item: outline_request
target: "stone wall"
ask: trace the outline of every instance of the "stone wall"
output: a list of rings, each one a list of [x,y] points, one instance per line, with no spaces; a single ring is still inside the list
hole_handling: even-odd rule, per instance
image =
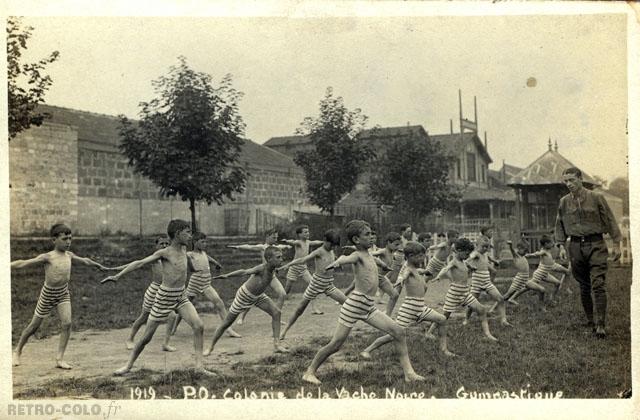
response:
[[[77,170],[78,166],[77,131],[73,128],[66,125],[45,122],[41,127],[35,127],[21,133],[9,143],[10,197],[10,230],[13,235],[47,232],[53,224],[61,222],[69,225],[73,229],[77,222],[78,214],[78,187]]]

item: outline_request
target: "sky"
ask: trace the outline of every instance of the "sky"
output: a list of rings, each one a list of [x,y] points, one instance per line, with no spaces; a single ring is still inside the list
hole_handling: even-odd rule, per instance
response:
[[[40,59],[54,50],[60,51],[60,59],[46,69],[54,82],[45,99],[48,104],[112,115],[122,114],[136,118],[139,102],[153,99],[152,81],[164,75],[182,54],[193,69],[211,74],[215,82],[231,72],[235,88],[245,93],[239,108],[246,125],[245,136],[261,144],[273,136],[292,135],[306,116],[318,116],[318,104],[329,85],[344,99],[347,108],[360,108],[369,118],[369,126],[423,125],[430,134],[448,133],[450,118],[458,128],[458,89],[462,90],[464,116],[473,120],[473,96],[477,98],[480,138],[487,132],[489,154],[493,160],[492,169],[500,169],[503,160],[514,166],[526,166],[547,150],[548,138],[557,141],[559,152],[587,173],[609,180],[627,174],[627,86],[626,15],[601,15],[430,17],[258,18],[166,18],[26,17],[23,22],[34,27],[24,61]]]

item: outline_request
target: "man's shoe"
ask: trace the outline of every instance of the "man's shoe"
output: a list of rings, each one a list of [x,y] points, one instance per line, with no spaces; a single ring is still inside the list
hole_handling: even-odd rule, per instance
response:
[[[604,326],[598,326],[596,329],[595,334],[597,338],[601,339],[605,339],[606,337],[606,332]]]

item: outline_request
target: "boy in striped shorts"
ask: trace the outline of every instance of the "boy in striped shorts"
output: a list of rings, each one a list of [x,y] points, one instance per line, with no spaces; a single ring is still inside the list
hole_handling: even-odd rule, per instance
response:
[[[424,261],[426,249],[422,244],[415,242],[408,242],[404,247],[404,256],[406,260],[406,264],[405,269],[399,274],[398,283],[406,285],[406,296],[402,304],[399,309],[395,319],[398,325],[405,329],[412,325],[418,324],[424,321],[429,321],[439,325],[440,345],[440,351],[447,356],[455,356],[448,349],[447,345],[446,318],[442,315],[435,311],[425,305],[424,298],[426,291],[426,282],[423,274],[425,270],[420,268]],[[371,358],[370,352],[388,343],[393,341],[393,337],[388,334],[377,339],[359,355],[367,360]]]
[[[309,250],[310,246],[318,246],[323,244],[323,241],[309,241],[310,236],[309,227],[305,225],[302,225],[297,227],[295,231],[297,238],[296,240],[283,239],[282,242],[293,247],[294,247],[294,255],[293,259],[296,260],[305,257],[309,254]],[[302,264],[289,265],[289,269],[286,278],[285,291],[288,295],[292,287],[292,285],[300,279],[304,280],[308,284],[310,284],[312,277],[305,262]],[[322,315],[324,313],[316,308],[316,301],[311,301],[312,314]]]
[[[226,318],[227,312],[224,303],[216,291],[211,285],[212,277],[211,278],[210,264],[214,265],[216,269],[222,269],[220,263],[206,253],[206,249],[208,244],[206,235],[201,232],[196,232],[193,235],[194,251],[187,252],[188,261],[191,272],[187,285],[186,294],[190,301],[194,301],[196,297],[203,296],[214,305],[214,308],[222,322]],[[229,327],[226,332],[230,337],[237,338],[242,336]],[[172,330],[172,335],[174,334],[182,318],[178,315],[175,320]]]
[[[21,335],[16,348],[13,353],[13,366],[20,366],[20,358],[24,347],[29,339],[39,328],[44,320],[53,309],[57,310],[61,325],[61,331],[58,352],[56,358],[56,367],[63,369],[72,369],[71,365],[64,361],[64,355],[70,335],[72,318],[70,296],[68,285],[70,279],[71,267],[74,262],[104,270],[108,268],[88,258],[82,258],[69,251],[72,235],[70,228],[63,224],[54,224],[49,231],[53,242],[53,250],[47,253],[41,254],[31,259],[13,261],[10,265],[12,269],[16,269],[39,265],[44,265],[45,280],[39,296],[33,318]]]
[[[302,379],[307,382],[318,385],[322,383],[316,376],[317,370],[326,359],[340,349],[349,335],[353,327],[358,320],[364,321],[390,335],[394,338],[394,342],[404,374],[404,379],[408,382],[425,380],[424,378],[416,373],[411,365],[408,354],[405,330],[376,308],[374,297],[379,284],[378,269],[373,257],[368,252],[372,237],[369,224],[361,220],[352,220],[346,225],[345,230],[347,237],[356,247],[356,251],[347,256],[341,256],[332,263],[325,267],[326,271],[347,264],[354,264],[356,285],[353,292],[342,305],[337,328],[331,341],[320,349],[303,375]]]
[[[140,314],[134,322],[129,336],[126,342],[126,348],[131,351],[134,347],[134,342],[135,336],[139,330],[148,320],[155,298],[157,292],[162,282],[163,274],[162,262],[158,261],[151,265],[151,275],[152,281],[146,290],[143,299],[142,309]],[[177,350],[168,344],[170,338],[171,326],[171,322],[167,322],[167,332],[165,336],[165,341],[162,346],[162,350],[171,352]],[[155,241],[156,250],[160,250],[169,246],[169,239],[165,236],[158,236]],[[115,270],[122,270],[127,265],[113,268]]]
[[[347,299],[344,293],[334,286],[333,270],[326,271],[326,267],[335,261],[335,251],[340,244],[340,234],[338,230],[334,229],[330,229],[325,233],[323,245],[313,251],[308,256],[293,260],[287,264],[280,267],[277,271],[284,270],[296,264],[306,264],[307,262],[315,259],[315,270],[310,283],[304,292],[302,300],[292,315],[286,326],[280,335],[280,340],[284,340],[288,331],[302,314],[303,314],[309,303],[322,293],[333,299],[337,302],[341,304]]]
[[[194,336],[195,364],[197,372],[207,375],[213,374],[204,368],[202,356],[204,326],[193,305],[186,296],[185,289],[188,261],[186,253],[186,247],[191,240],[191,229],[189,223],[183,220],[176,219],[169,222],[167,232],[170,239],[170,245],[157,251],[148,257],[130,263],[121,271],[115,275],[106,278],[100,283],[115,282],[123,275],[147,265],[158,262],[162,262],[162,282],[156,293],[155,299],[151,309],[144,334],[135,344],[128,363],[115,371],[113,375],[124,375],[130,371],[138,357],[152,338],[160,324],[167,322],[171,313],[177,311],[192,328]]]
[[[377,258],[384,264],[378,264],[378,271],[380,290],[386,293],[390,296],[386,313],[388,317],[392,311],[399,296],[399,292],[393,287],[393,283],[396,279],[402,265],[402,261],[397,260],[403,255],[398,251],[402,245],[402,236],[397,232],[392,232],[387,233],[385,240],[385,247],[379,249],[371,253],[372,256]]]
[[[517,272],[508,290],[504,296],[505,301],[518,305],[512,298],[520,291],[532,290],[538,293],[539,296],[540,310],[545,311],[543,304],[546,291],[543,286],[529,279],[529,264],[525,256],[527,253],[528,248],[527,244],[521,241],[516,245],[516,249],[514,249],[512,241],[507,241]],[[495,308],[495,304],[491,310],[491,311]]]
[[[217,342],[225,331],[229,328],[240,314],[255,306],[270,315],[272,319],[272,326],[274,349],[276,353],[288,353],[289,349],[279,342],[281,319],[281,311],[264,292],[271,282],[276,268],[282,265],[283,259],[281,250],[274,246],[270,246],[265,249],[264,254],[265,263],[261,264],[250,269],[242,269],[214,277],[214,279],[220,279],[237,276],[250,275],[248,279],[238,290],[225,318],[215,331],[210,347],[204,353],[205,357],[212,353]]]
[[[481,320],[482,329],[485,337],[492,341],[499,341],[490,333],[487,317],[487,308],[483,305],[470,293],[470,289],[468,272],[470,268],[465,262],[474,248],[473,244],[467,238],[458,238],[454,244],[454,256],[451,260],[440,272],[433,280],[438,281],[444,277],[448,277],[452,280],[446,295],[443,309],[445,318],[449,318],[453,312],[459,309],[469,307],[477,313]],[[437,324],[432,324],[428,334],[432,334]]]
[[[490,264],[488,254],[490,243],[486,238],[480,238],[477,244],[477,249],[472,252],[469,258],[466,262],[468,266],[472,268],[471,289],[471,294],[477,299],[482,292],[486,292],[497,304],[497,308],[500,318],[501,325],[506,326],[511,326],[507,320],[506,315],[505,302],[503,296],[491,280],[491,273],[496,271]],[[467,324],[472,313],[471,309],[467,307],[465,319],[463,325]]]

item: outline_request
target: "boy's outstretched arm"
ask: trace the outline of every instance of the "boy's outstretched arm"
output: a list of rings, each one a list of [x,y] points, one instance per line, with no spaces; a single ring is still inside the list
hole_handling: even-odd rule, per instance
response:
[[[318,246],[323,244],[325,242],[321,240],[310,240],[309,243],[310,246]]]
[[[264,244],[257,244],[253,245],[247,244],[240,244],[238,245],[227,245],[227,248],[238,249],[238,250],[257,251],[262,251],[266,248]]]
[[[509,248],[509,250],[511,254],[514,259],[516,258],[516,252],[513,246],[513,242],[509,240],[508,242],[507,240],[507,244]]]
[[[17,269],[23,268],[35,265],[46,263],[48,262],[49,258],[47,254],[41,254],[33,258],[25,260],[16,260],[11,262],[10,267]]]
[[[357,252],[354,252],[347,256],[341,256],[338,258],[333,262],[325,267],[325,270],[329,270],[332,269],[348,264],[353,264],[357,262],[360,258],[360,257]]]
[[[265,266],[262,264],[259,265],[249,269],[241,269],[233,271],[229,273],[218,275],[211,278],[213,279],[223,279],[231,277],[250,275],[259,273],[263,268]]]
[[[78,262],[84,265],[93,267],[97,268],[102,271],[108,271],[109,269],[110,268],[106,267],[101,264],[94,261],[87,257],[80,257],[72,253],[71,254],[72,261]]]
[[[118,273],[112,276],[109,276],[102,280],[101,283],[105,283],[111,281],[116,282],[119,278],[125,274],[140,268],[149,263],[160,260],[162,257],[162,250],[158,250],[153,254],[140,260],[134,261],[126,265],[124,269]]]
[[[449,271],[453,268],[454,264],[454,260],[451,260],[446,266],[442,268],[438,274],[433,278],[433,281],[438,281],[446,277],[451,277]]]
[[[287,263],[276,269],[276,271],[282,271],[288,268],[293,265],[297,265],[306,263],[310,261],[316,257],[321,251],[320,247],[307,255],[306,256],[295,259]]]
[[[213,264],[216,269],[221,269],[222,267],[222,265],[216,260],[212,257],[208,255],[207,254],[208,261]]]
[[[387,271],[392,271],[391,267],[390,267],[383,261],[381,259],[374,256],[375,257],[373,257],[376,264],[377,265]]]

